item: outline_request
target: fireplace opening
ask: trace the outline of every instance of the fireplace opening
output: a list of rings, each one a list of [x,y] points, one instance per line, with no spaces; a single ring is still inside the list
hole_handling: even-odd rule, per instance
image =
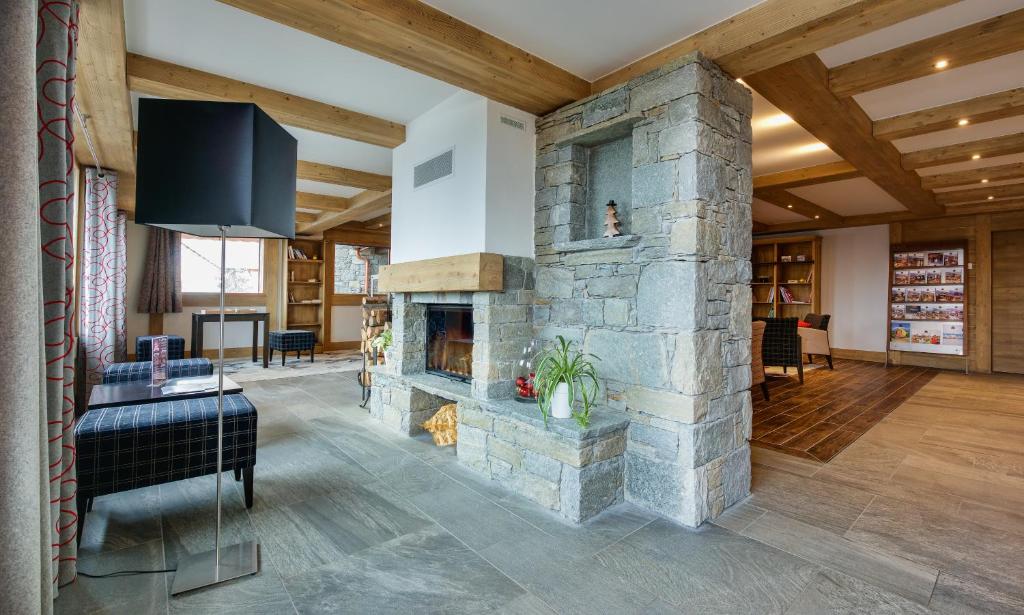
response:
[[[426,309],[427,331],[426,356],[426,371],[432,373],[464,381],[470,381],[472,373],[472,357],[474,329],[471,306],[459,305],[428,305]]]

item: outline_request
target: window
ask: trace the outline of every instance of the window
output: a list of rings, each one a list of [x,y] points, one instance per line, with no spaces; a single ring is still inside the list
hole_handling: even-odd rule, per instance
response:
[[[215,293],[219,291],[220,273],[220,239],[216,237],[200,237],[182,234],[181,241],[181,270],[182,292],[187,293]],[[226,293],[262,293],[262,269],[263,263],[262,240],[254,238],[231,238],[226,240]]]
[[[366,294],[365,264],[370,263],[370,275],[372,279],[378,274],[380,266],[388,264],[388,254],[386,250],[334,243],[334,265],[333,278],[334,294]]]

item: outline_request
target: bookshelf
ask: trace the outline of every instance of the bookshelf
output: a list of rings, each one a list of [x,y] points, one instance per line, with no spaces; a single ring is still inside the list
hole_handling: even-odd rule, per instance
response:
[[[751,259],[752,263],[752,314],[754,318],[783,317],[795,317],[802,318],[808,313],[820,313],[820,264],[821,238],[816,236],[791,237],[758,239],[753,242]]]
[[[286,301],[286,325],[288,329],[306,329],[314,331],[319,345],[323,343],[324,296],[324,245],[322,241],[305,239],[289,240],[286,252],[286,284],[287,288]]]
[[[888,349],[897,351],[967,356],[967,284],[966,241],[901,244],[891,246],[890,275]]]

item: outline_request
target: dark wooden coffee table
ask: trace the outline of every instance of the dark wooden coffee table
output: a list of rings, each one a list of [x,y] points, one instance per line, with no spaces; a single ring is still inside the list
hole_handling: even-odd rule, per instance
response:
[[[218,375],[211,376],[187,377],[168,380],[163,386],[150,386],[149,381],[104,384],[94,385],[88,403],[89,409],[141,404],[217,396]],[[243,392],[243,388],[225,375],[224,380],[224,395]]]

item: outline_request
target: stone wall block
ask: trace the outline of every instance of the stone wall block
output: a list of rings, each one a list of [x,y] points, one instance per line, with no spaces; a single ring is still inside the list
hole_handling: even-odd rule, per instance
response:
[[[635,167],[632,172],[632,207],[637,208],[654,206],[670,202],[675,200],[678,180],[677,164],[674,159]]]
[[[567,467],[563,469],[560,484],[561,505],[560,510],[562,515],[576,522],[582,522],[608,507],[622,501],[623,491],[623,472],[624,464],[623,457],[619,456],[580,468]]]
[[[657,388],[665,387],[669,380],[669,359],[665,336],[655,333],[645,333],[599,329],[592,329],[586,335],[583,352],[592,353],[601,359],[594,363],[600,377],[623,382],[632,382],[642,386]]]
[[[538,267],[536,271],[536,293],[538,297],[549,298],[571,298],[573,294],[573,289],[574,275],[572,270],[561,267]]]
[[[587,294],[592,297],[631,298],[636,296],[637,286],[638,280],[637,276],[622,276],[600,277],[592,279],[587,282],[586,289]]]
[[[711,87],[710,81],[697,64],[689,64],[688,65],[635,86],[630,93],[630,110],[638,112],[646,111],[654,107],[665,104],[690,92],[708,92]]]
[[[722,239],[720,227],[716,223],[703,219],[694,217],[680,219],[673,223],[671,233],[670,252],[674,254],[691,255],[701,258],[713,257],[721,251],[722,245]]]
[[[619,116],[627,111],[629,104],[629,89],[623,87],[604,94],[584,104],[582,127],[588,127]]]
[[[673,261],[651,263],[644,268],[639,281],[637,297],[638,324],[656,327],[672,327],[684,330],[691,330],[702,328],[706,321],[705,305],[707,293],[707,282],[704,278],[701,263]]]

